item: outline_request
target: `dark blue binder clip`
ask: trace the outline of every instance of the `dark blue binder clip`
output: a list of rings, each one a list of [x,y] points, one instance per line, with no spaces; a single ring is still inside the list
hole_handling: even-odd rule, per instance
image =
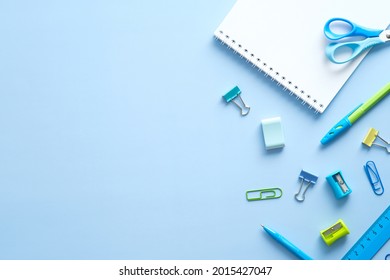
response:
[[[317,182],[318,178],[319,177],[306,171],[302,170],[300,173],[299,178],[302,180],[300,188],[298,192],[298,193],[295,194],[295,199],[300,202],[303,202],[305,199],[305,194],[309,187]],[[307,183],[305,188],[303,189],[304,182],[306,182]],[[301,193],[302,191],[302,195]]]
[[[372,161],[366,161],[368,162],[364,165],[364,169],[367,175],[369,181],[373,190],[376,195],[382,195],[384,192],[384,188],[378,171],[374,162]]]

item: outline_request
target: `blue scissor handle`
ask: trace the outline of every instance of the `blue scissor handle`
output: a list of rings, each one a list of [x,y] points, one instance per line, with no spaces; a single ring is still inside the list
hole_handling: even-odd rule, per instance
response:
[[[365,40],[359,41],[348,42],[336,43],[332,43],[327,46],[325,50],[326,54],[330,61],[334,63],[339,64],[345,63],[355,58],[356,57],[365,50],[375,45],[385,43],[378,37],[375,37],[371,38],[366,38]],[[348,48],[352,50],[352,54],[348,57],[343,59],[338,59],[335,57],[335,53],[342,48]]]
[[[377,37],[384,30],[372,29],[360,26],[346,19],[342,18],[333,18],[329,20],[325,24],[324,28],[324,32],[326,37],[331,40],[337,40],[348,37],[356,36],[373,37]],[[346,25],[351,29],[347,32],[339,34],[332,31],[331,26],[331,24],[335,23],[339,23],[345,25]]]

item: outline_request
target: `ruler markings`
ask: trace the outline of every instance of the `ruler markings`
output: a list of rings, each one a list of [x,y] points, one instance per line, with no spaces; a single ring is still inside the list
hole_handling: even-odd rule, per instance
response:
[[[342,259],[345,260],[365,260],[372,259],[375,255],[385,244],[390,238],[390,205],[353,246]]]

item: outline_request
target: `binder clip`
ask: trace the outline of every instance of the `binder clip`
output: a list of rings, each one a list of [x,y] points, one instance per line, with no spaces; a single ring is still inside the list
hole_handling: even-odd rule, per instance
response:
[[[337,171],[327,176],[326,179],[332,188],[337,199],[340,199],[349,195],[352,191],[349,187],[345,181],[341,172],[342,171]]]
[[[240,109],[241,113],[242,116],[246,116],[249,112],[250,111],[250,107],[245,104],[240,95],[241,95],[241,91],[238,86],[235,86],[235,87],[223,96],[223,98],[227,103],[232,102]],[[234,100],[238,97],[240,99],[243,106],[241,106]],[[246,109],[245,111],[243,110]]]
[[[377,139],[375,138],[378,138],[387,145],[390,145],[390,143],[379,136],[379,131],[373,128],[370,128],[365,136],[362,143],[369,147],[370,147],[373,145],[378,146],[384,148],[389,154],[390,152],[390,146],[388,147],[385,146],[381,144],[375,143],[373,142]]]
[[[318,180],[318,176],[312,174],[303,170],[300,173],[299,177],[302,181],[299,191],[296,195],[295,193],[295,199],[300,202],[303,202],[305,199],[305,194],[308,189],[311,186],[309,185],[314,185],[317,181]],[[300,194],[303,188],[304,182],[308,183],[307,184],[303,191],[301,195]]]
[[[321,237],[328,246],[332,245],[335,241],[346,235],[350,233],[349,229],[341,219],[339,219],[335,224],[328,228],[320,232]]]
[[[267,188],[269,189],[265,189],[251,190],[246,192],[246,199],[249,201],[263,200],[276,199],[281,197],[282,195],[282,190],[279,188]],[[253,196],[253,194],[256,194],[256,196]]]
[[[366,161],[368,162],[364,165],[364,169],[365,171],[367,176],[373,190],[376,195],[382,195],[384,192],[384,188],[378,171],[374,162],[372,161]]]

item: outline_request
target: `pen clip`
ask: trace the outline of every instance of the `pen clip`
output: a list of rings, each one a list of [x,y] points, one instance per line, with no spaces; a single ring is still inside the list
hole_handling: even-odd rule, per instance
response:
[[[322,144],[326,144],[342,133],[347,129],[352,126],[352,123],[350,122],[348,117],[352,114],[364,104],[362,103],[351,111],[351,112],[342,119],[334,126],[329,131],[322,139],[321,142]]]

